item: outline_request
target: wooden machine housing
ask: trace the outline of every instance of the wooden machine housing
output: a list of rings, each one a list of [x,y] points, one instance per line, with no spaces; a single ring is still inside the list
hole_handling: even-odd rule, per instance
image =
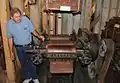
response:
[[[50,36],[50,40],[47,45],[47,52],[50,63],[50,72],[53,73],[73,73],[73,64],[76,52],[76,47],[74,42],[70,41],[69,35],[65,35],[59,34],[61,35],[52,35]],[[73,12],[77,12],[81,11],[81,8],[82,0],[44,0],[45,6],[45,10],[48,11],[62,11]]]
[[[44,0],[45,2],[45,10],[54,10],[67,11],[76,11],[74,12],[79,11],[80,11],[81,7],[81,2],[82,4],[81,0]]]
[[[54,36],[50,36],[50,41],[48,43],[47,48],[48,56],[50,63],[50,73],[73,73],[73,62],[75,57],[76,51],[75,43],[71,41],[70,42],[69,36],[65,35],[52,35]]]

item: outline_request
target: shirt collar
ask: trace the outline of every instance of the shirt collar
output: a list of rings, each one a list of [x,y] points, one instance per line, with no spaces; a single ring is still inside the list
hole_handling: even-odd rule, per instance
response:
[[[14,20],[12,18],[11,20],[12,24],[15,24]]]

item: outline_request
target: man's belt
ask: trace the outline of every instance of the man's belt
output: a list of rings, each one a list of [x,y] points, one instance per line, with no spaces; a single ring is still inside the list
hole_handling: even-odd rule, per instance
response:
[[[29,44],[23,45],[15,45],[15,47],[24,47],[32,45],[31,44],[30,42]]]

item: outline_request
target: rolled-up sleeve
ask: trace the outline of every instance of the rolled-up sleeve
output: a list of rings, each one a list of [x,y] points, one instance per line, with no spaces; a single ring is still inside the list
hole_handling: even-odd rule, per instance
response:
[[[29,32],[33,32],[34,31],[34,27],[32,21],[25,16],[23,17],[26,23],[27,20],[29,30],[31,31]]]

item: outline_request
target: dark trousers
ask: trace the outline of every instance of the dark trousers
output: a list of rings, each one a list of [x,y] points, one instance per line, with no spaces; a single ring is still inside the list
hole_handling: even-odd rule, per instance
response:
[[[22,71],[22,77],[23,81],[25,79],[31,79],[29,78],[36,79],[37,78],[36,69],[35,65],[33,64],[31,60],[31,56],[26,54],[25,51],[25,47],[16,46],[17,54],[21,65]]]

